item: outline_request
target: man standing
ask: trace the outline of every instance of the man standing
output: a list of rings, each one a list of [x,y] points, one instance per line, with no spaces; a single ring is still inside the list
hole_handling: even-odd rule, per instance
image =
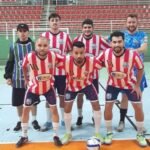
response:
[[[78,41],[73,43],[73,48],[71,57],[70,55],[66,56],[63,66],[66,72],[66,79],[67,81],[65,95],[65,111],[64,116],[66,131],[66,133],[62,139],[62,144],[67,144],[72,139],[71,126],[72,115],[71,114],[73,103],[78,93],[83,93],[90,102],[93,110],[93,116],[95,124],[95,134],[93,134],[103,142],[103,138],[102,137],[99,133],[101,121],[101,114],[100,107],[98,99],[98,95],[95,87],[93,84],[93,73],[94,69],[100,69],[102,64],[93,57],[85,56],[85,47],[83,43],[84,42]]]
[[[142,31],[138,31],[138,18],[136,14],[129,14],[127,18],[126,23],[127,30],[123,31],[125,36],[125,48],[129,48],[130,50],[135,51],[138,53],[139,53],[141,59],[144,61],[144,54],[147,49],[148,37],[146,33]],[[127,96],[123,93],[122,94],[122,98],[120,108],[121,106],[120,113],[120,120],[119,125],[117,129],[120,133],[121,132],[124,130],[125,126],[125,117],[127,113],[128,104],[128,100]],[[143,94],[144,88],[148,87],[147,86],[147,83],[145,75],[145,72],[142,77],[141,84],[140,82],[140,87]],[[137,70],[135,68],[135,75],[137,74]],[[143,131],[145,132],[146,131],[143,127]]]
[[[23,65],[22,64],[25,81],[27,88],[24,103],[22,119],[21,125],[22,127],[22,135],[18,142],[16,143],[16,147],[20,147],[27,143],[28,141],[28,135],[27,130],[28,132],[28,127],[29,113],[31,109],[31,107],[39,103],[40,102],[39,97],[40,95],[44,95],[50,107],[49,110],[52,114],[53,126],[54,133],[53,138],[54,142],[57,146],[61,146],[62,145],[60,140],[59,139],[58,135],[59,119],[58,110],[57,112],[56,98],[55,91],[53,87],[54,77],[53,78],[55,66],[58,62],[60,58],[53,52],[49,52],[49,46],[48,41],[45,37],[41,37],[37,39],[36,44],[36,51],[29,54],[24,58]]]
[[[90,19],[85,19],[82,23],[82,34],[78,36],[73,40],[76,41],[82,41],[84,43],[85,47],[85,51],[86,55],[92,57],[97,56],[101,53],[100,52],[110,47],[108,43],[100,36],[93,33],[94,32],[94,28],[93,21]],[[77,125],[79,126],[82,125],[83,116],[82,112],[83,102],[83,93],[79,93],[78,96],[77,102],[78,112],[78,118],[76,124]],[[98,70],[94,70],[93,75],[93,84],[98,92],[99,92],[98,75]]]
[[[144,147],[148,145],[143,134],[143,125],[144,117],[141,98],[141,94],[140,85],[143,74],[143,69],[144,67],[141,59],[136,51],[132,51],[128,49],[124,48],[124,33],[120,32],[121,31],[116,31],[111,34],[110,38],[111,42],[111,47],[113,48],[108,49],[100,54],[97,59],[100,61],[102,61],[108,72],[109,76],[107,84],[106,95],[106,102],[105,106],[104,115],[107,131],[107,135],[104,140],[105,144],[111,144],[112,142],[112,135],[113,137],[112,128],[112,111],[114,103],[118,96],[119,92],[124,92],[131,103],[134,109],[135,113],[135,117],[137,129],[137,140],[139,144],[139,145]],[[134,66],[137,70],[137,73],[135,77],[134,70]]]
[[[24,78],[22,70],[22,64],[24,56],[34,50],[35,46],[34,42],[29,38],[29,28],[27,24],[20,23],[22,24],[18,24],[17,29],[18,40],[13,44],[15,45],[10,47],[10,48],[8,60],[6,64],[4,77],[7,81],[7,84],[12,86],[12,106],[15,106],[17,109],[18,116],[19,120],[13,130],[16,131],[22,130],[21,129],[21,120],[23,107],[25,92],[26,91],[24,83]],[[34,129],[36,130],[40,130],[40,127],[36,119],[37,112],[37,108],[35,105],[32,109],[32,124]]]
[[[42,37],[46,37],[49,41],[49,45],[50,49],[51,50],[61,55],[66,55],[72,48],[72,44],[71,40],[69,36],[66,32],[60,31],[60,25],[61,17],[56,13],[51,13],[49,17],[49,24],[50,28],[49,31],[45,32],[41,34]],[[54,86],[57,90],[57,92],[59,96],[60,101],[61,117],[61,125],[65,126],[64,125],[64,93],[66,86],[66,80],[65,71],[62,69],[60,69],[56,68],[55,73],[55,79]],[[51,115],[49,111],[49,106],[46,102],[47,121],[44,125],[43,130],[48,130],[52,127],[51,120]]]

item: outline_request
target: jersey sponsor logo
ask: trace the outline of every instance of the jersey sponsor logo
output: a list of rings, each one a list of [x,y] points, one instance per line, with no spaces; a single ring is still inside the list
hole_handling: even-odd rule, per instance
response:
[[[36,76],[36,80],[40,82],[47,81],[51,79],[52,75],[50,74],[43,74]]]
[[[61,54],[61,50],[57,48],[50,48],[50,50],[56,53]]]
[[[126,74],[122,72],[111,72],[111,76],[117,79],[122,79],[126,77]]]

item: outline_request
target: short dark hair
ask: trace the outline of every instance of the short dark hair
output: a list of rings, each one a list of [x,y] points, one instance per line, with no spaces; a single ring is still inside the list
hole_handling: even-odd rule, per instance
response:
[[[48,18],[49,21],[51,18],[57,18],[58,17],[60,21],[61,19],[61,18],[59,14],[55,13],[51,13]]]
[[[111,32],[110,39],[112,42],[112,37],[120,37],[121,36],[124,41],[124,33],[120,31],[114,31],[112,34]]]
[[[138,15],[136,14],[128,14],[127,18],[129,18],[129,17],[138,19]]]
[[[93,23],[92,19],[86,18],[88,19],[85,19],[82,23],[82,28],[84,24],[88,24],[92,26],[93,28]]]
[[[73,43],[73,47],[83,48],[82,47],[84,48],[85,46],[83,42],[81,41],[76,41]]]

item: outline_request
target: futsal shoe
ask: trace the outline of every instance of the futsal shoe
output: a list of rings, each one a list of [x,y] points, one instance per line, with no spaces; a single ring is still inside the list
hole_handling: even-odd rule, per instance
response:
[[[21,137],[19,141],[16,143],[16,147],[18,148],[24,145],[28,142],[28,137]]]
[[[108,145],[112,144],[113,133],[112,132],[108,132],[104,140],[104,144]]]
[[[72,135],[67,133],[66,133],[62,139],[61,140],[62,144],[66,144],[70,142],[72,139]]]

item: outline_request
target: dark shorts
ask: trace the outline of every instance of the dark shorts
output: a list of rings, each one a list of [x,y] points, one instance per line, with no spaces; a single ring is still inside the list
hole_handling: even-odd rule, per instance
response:
[[[54,84],[54,88],[58,91],[56,92],[60,95],[64,95],[66,87],[66,76],[54,76],[55,79]]]
[[[96,90],[93,84],[90,85],[81,90],[77,92],[68,91],[67,89],[65,92],[65,102],[69,102],[74,100],[78,94],[78,93],[82,93],[85,94],[86,98],[87,99],[93,102],[93,101],[97,101],[98,99],[98,95]]]
[[[107,86],[106,93],[105,97],[107,102],[116,100],[118,96],[119,92],[122,92],[127,95],[129,101],[130,100],[132,102],[140,102],[141,101],[140,98],[137,97],[137,93],[135,92],[133,92],[133,94],[131,89],[122,89],[111,86]]]
[[[32,93],[29,91],[27,91],[25,97],[24,104],[25,106],[29,106],[36,105],[40,103],[40,95],[34,94],[36,93]],[[56,97],[55,92],[53,88],[52,88],[47,92],[42,95],[45,96],[46,100],[48,103],[48,104],[52,105],[56,105]]]
[[[98,79],[93,79],[93,84],[96,89],[97,93],[99,93],[99,83]]]
[[[12,106],[19,106],[23,105],[24,101],[24,98],[26,89],[24,88],[14,88],[13,86],[12,93]]]

